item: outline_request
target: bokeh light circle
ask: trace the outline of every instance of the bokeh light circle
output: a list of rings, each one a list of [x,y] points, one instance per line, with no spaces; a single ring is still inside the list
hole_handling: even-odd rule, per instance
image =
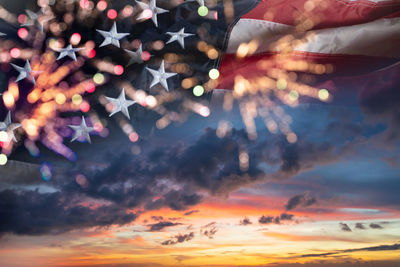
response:
[[[6,155],[4,154],[0,154],[0,165],[4,166],[5,165],[7,164],[8,159]]]
[[[194,87],[193,90],[193,94],[198,97],[202,96],[204,94],[204,90],[203,86],[199,85],[198,85]]]
[[[324,101],[328,100],[330,96],[329,91],[325,89],[321,89],[320,91],[319,89],[318,96],[320,99],[320,100]]]
[[[214,80],[218,79],[220,75],[219,71],[216,69],[211,69],[209,72],[209,77]]]
[[[208,11],[209,12],[207,7],[205,6],[200,6],[198,9],[198,13],[200,16],[204,16],[208,15]]]

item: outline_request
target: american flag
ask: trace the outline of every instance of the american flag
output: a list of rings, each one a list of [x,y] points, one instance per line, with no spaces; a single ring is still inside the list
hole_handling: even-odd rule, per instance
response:
[[[290,1],[274,0],[263,0],[259,1],[231,1],[238,10],[233,13],[246,13],[234,19],[231,25],[231,30],[227,35],[226,49],[220,63],[221,78],[217,87],[223,89],[233,89],[235,77],[240,75],[247,79],[264,76],[268,67],[273,67],[285,65],[291,70],[302,73],[309,71],[320,74],[319,81],[324,81],[340,77],[361,75],[392,66],[399,62],[400,52],[400,1],[394,0],[329,0],[325,1],[297,0]],[[261,62],[273,62],[273,64],[263,68]],[[285,60],[279,60],[283,55]],[[304,62],[313,63],[308,65]]]
[[[13,63],[8,59],[2,61],[9,67],[2,67],[12,77],[18,75],[17,71],[8,66],[23,66],[32,50],[21,50],[29,40],[34,43],[33,67],[37,66],[39,53],[49,53],[49,45],[54,50],[60,49],[79,36],[74,53],[80,53],[79,63],[67,65],[79,70],[80,77],[98,79],[108,81],[97,85],[103,89],[90,96],[85,89],[87,81],[82,80],[79,94],[70,93],[71,99],[83,100],[82,104],[67,110],[52,96],[38,106],[48,108],[54,106],[54,113],[45,112],[48,116],[31,120],[26,101],[14,99],[11,89],[15,90],[15,79],[10,81],[9,88],[3,96],[6,105],[2,117],[11,109],[15,109],[16,119],[22,123],[22,130],[28,133],[28,139],[35,141],[42,136],[40,141],[53,150],[72,158],[72,152],[60,143],[74,134],[67,127],[71,122],[53,122],[58,116],[79,115],[73,124],[77,125],[81,117],[78,113],[96,112],[97,129],[105,128],[99,122],[111,97],[116,97],[127,86],[127,94],[143,107],[135,108],[132,122],[153,120],[158,128],[163,128],[172,121],[183,121],[187,116],[181,114],[188,110],[208,117],[207,100],[220,94],[230,90],[224,101],[224,109],[229,110],[233,99],[252,98],[242,101],[241,110],[248,132],[254,132],[254,120],[257,114],[267,114],[272,106],[276,106],[276,98],[285,104],[294,105],[310,97],[329,102],[337,85],[344,81],[358,88],[373,84],[374,91],[390,86],[398,81],[398,65],[400,53],[400,22],[399,18],[400,4],[399,0],[323,0],[276,0],[172,1],[152,1],[146,2],[121,1],[108,5],[106,1],[52,2],[41,1],[41,11],[25,11],[24,23],[17,26],[13,23],[3,24],[1,29],[3,40],[25,41],[17,47],[8,47]],[[23,82],[21,95],[31,103],[39,103],[41,89]],[[122,35],[116,46],[106,45],[105,32],[114,29]],[[59,21],[66,21],[72,4],[77,17],[69,22],[68,27],[61,32],[54,29]],[[144,131],[127,126],[128,134],[136,141],[138,135],[147,135],[148,130]],[[39,85],[45,82],[47,73],[35,67],[31,74],[39,76]],[[165,81],[157,80],[154,74],[162,66],[169,75]],[[282,130],[292,141],[296,140],[294,133],[286,125]],[[147,112],[149,107],[143,100],[143,96],[153,97],[151,112]],[[46,137],[55,134],[60,136],[58,144],[52,144]],[[142,50],[147,59],[135,60],[133,54]],[[44,138],[41,134],[50,124],[58,128],[46,133]],[[157,105],[154,97],[161,96],[163,104]],[[43,31],[46,37],[36,38],[32,36]],[[254,105],[263,112],[251,112]],[[27,115],[18,110],[28,110]],[[40,125],[30,125],[39,120]],[[167,104],[167,99],[173,99],[172,103]],[[277,127],[270,123],[270,130]],[[5,150],[9,155],[12,149]],[[108,71],[112,75],[104,76]],[[265,115],[265,121],[271,120]],[[90,90],[94,85],[90,82]]]

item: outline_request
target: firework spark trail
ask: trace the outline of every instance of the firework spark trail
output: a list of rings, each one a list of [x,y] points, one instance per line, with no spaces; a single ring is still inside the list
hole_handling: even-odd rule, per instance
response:
[[[330,64],[323,65],[314,63],[308,60],[297,60],[293,52],[295,48],[304,43],[306,39],[313,38],[313,33],[306,32],[318,23],[319,18],[311,16],[307,11],[304,15],[300,13],[293,31],[288,33],[280,38],[270,45],[270,51],[280,51],[266,60],[260,60],[254,63],[259,69],[264,71],[264,76],[257,76],[250,79],[247,79],[239,75],[235,76],[233,92],[229,95],[226,95],[224,99],[224,109],[229,112],[233,106],[233,100],[238,100],[241,114],[250,139],[257,139],[257,133],[255,120],[258,116],[263,119],[268,130],[272,133],[280,132],[285,135],[288,142],[293,143],[297,142],[297,136],[290,128],[290,124],[292,120],[283,110],[279,105],[283,104],[294,107],[298,105],[301,97],[306,97],[318,99],[326,102],[332,100],[332,95],[325,89],[318,88],[308,85],[300,80],[299,74],[309,78],[312,82],[313,76],[303,74],[319,75],[328,74],[333,72],[333,66]],[[262,36],[257,39],[254,39],[247,43],[241,43],[238,47],[236,53],[236,58],[240,60],[256,53],[264,38]],[[270,18],[274,14],[266,12],[265,16]]]
[[[78,120],[81,116],[66,118],[61,114],[88,114],[97,135],[107,137],[106,120],[95,106],[99,105],[109,112],[113,110],[112,104],[106,100],[105,85],[118,88],[119,93],[124,87],[128,97],[138,103],[147,110],[159,115],[154,124],[158,129],[163,129],[173,122],[184,122],[192,112],[207,118],[210,114],[210,108],[198,97],[212,91],[218,83],[218,69],[211,69],[206,78],[196,75],[196,70],[190,65],[191,55],[161,51],[167,44],[160,40],[153,40],[143,43],[138,39],[121,42],[121,49],[136,51],[143,44],[142,64],[134,64],[128,69],[126,55],[121,56],[114,48],[106,48],[109,54],[98,48],[100,36],[94,34],[92,27],[108,31],[110,23],[115,21],[119,32],[124,32],[124,29],[142,27],[153,15],[149,9],[142,10],[138,5],[127,5],[114,9],[110,3],[103,0],[97,1],[53,1],[39,0],[38,5],[41,9],[34,17],[31,13],[14,15],[0,7],[0,17],[15,27],[19,27],[18,38],[1,38],[0,62],[4,71],[10,72],[9,63],[15,60],[30,60],[34,77],[37,81],[35,87],[27,83],[15,84],[15,78],[10,78],[8,89],[2,96],[5,106],[15,114],[15,119],[23,124],[18,134],[26,134],[25,146],[30,152],[38,150],[34,142],[40,142],[53,151],[62,155],[70,160],[76,160],[76,155],[64,143],[65,139],[71,137],[72,131],[66,125],[79,124]],[[304,96],[327,101],[331,99],[329,92],[304,84],[299,78],[298,73],[321,74],[332,72],[332,66],[292,59],[293,48],[301,44],[307,31],[313,23],[308,16],[300,16],[294,32],[281,37],[273,44],[274,49],[283,52],[256,64],[266,72],[264,76],[246,79],[237,74],[234,83],[234,91],[226,94],[223,105],[226,111],[232,110],[235,100],[239,103],[240,111],[250,139],[258,138],[255,119],[260,116],[264,121],[267,128],[273,133],[282,132],[290,143],[297,142],[297,137],[290,127],[291,118],[280,108],[281,103],[291,106],[298,105],[300,97]],[[162,59],[166,61],[166,70],[183,76],[181,87],[167,92],[159,86],[152,89],[146,88],[136,88],[129,80],[139,75],[149,61],[149,66],[159,66]],[[207,36],[207,28],[199,27],[198,34],[201,38],[196,45],[197,50],[210,60],[217,60],[223,54],[216,46],[202,38]],[[236,51],[236,57],[240,59],[254,54],[262,42],[256,39],[248,43],[241,44]],[[132,142],[138,142],[139,136],[133,125],[121,116],[116,116],[117,123]],[[68,46],[78,48],[76,61],[63,59],[57,60],[60,50]],[[233,10],[232,1],[224,1],[225,9],[224,14],[228,21],[232,20]],[[9,140],[2,143],[2,154],[10,155],[15,144]],[[217,131],[222,137],[227,131],[227,122],[221,122]],[[209,14],[214,14],[213,7],[217,5],[217,1],[208,1]],[[167,6],[179,5],[181,1],[177,1]],[[159,56],[151,57],[151,52],[155,52]],[[86,36],[81,33],[88,31]]]

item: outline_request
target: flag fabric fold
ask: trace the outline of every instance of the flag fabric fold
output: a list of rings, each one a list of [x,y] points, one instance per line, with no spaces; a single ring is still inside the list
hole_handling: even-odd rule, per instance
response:
[[[339,77],[362,75],[386,68],[400,61],[400,1],[396,0],[285,0],[261,0],[247,13],[240,17],[230,31],[225,51],[219,63],[220,75],[218,89],[233,89],[235,78],[239,75],[246,79],[253,79],[265,75],[269,68],[276,67],[299,73],[305,73],[318,74],[317,81],[329,80]]]

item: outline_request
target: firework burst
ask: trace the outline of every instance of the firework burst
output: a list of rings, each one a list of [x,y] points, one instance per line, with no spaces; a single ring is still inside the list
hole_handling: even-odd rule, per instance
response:
[[[200,25],[194,30],[181,27],[175,31],[167,31],[168,26],[162,16],[183,3],[179,1],[159,3],[163,8],[156,6],[155,0],[148,3],[125,1],[114,3],[108,1],[68,0],[62,1],[38,0],[39,11],[35,12],[27,9],[23,14],[14,15],[0,6],[0,17],[7,22],[8,29],[0,40],[0,59],[2,70],[8,75],[8,87],[2,96],[5,107],[22,126],[16,130],[19,142],[15,143],[13,138],[2,138],[2,153],[6,156],[10,155],[14,147],[23,141],[25,146],[33,156],[39,155],[38,142],[70,160],[75,160],[76,156],[65,141],[69,139],[84,141],[88,138],[79,138],[70,126],[81,124],[86,116],[89,127],[93,127],[92,135],[107,137],[109,116],[103,111],[114,114],[117,108],[117,97],[123,92],[127,100],[139,104],[141,109],[152,114],[155,127],[162,129],[174,122],[184,122],[192,112],[204,117],[209,117],[208,97],[217,85],[220,74],[217,68],[223,50],[210,32],[213,23],[222,15],[230,22],[232,14],[230,10],[231,2],[224,1],[224,13],[219,15],[216,1],[209,1],[205,7],[202,1],[191,1],[190,6],[208,22]],[[266,73],[262,76],[247,79],[239,75],[234,76],[234,90],[226,94],[223,105],[225,110],[230,111],[237,100],[250,139],[258,138],[254,118],[261,117],[272,133],[282,132],[290,143],[296,142],[297,136],[290,128],[291,118],[281,109],[280,104],[295,106],[302,96],[317,98],[327,102],[331,97],[329,92],[305,84],[304,79],[298,73],[322,74],[330,72],[333,67],[293,59],[291,52],[296,45],[301,45],[309,20],[300,19],[295,32],[284,36],[273,44],[275,50],[283,52],[257,63]],[[127,106],[124,113],[113,116],[130,141],[137,142],[141,135],[132,123]],[[236,59],[252,56],[262,44],[259,39],[240,44],[236,52]],[[217,134],[222,138],[227,132],[229,122],[221,121]],[[181,9],[182,16],[193,17],[186,9]],[[174,88],[169,88],[167,80],[173,80]],[[29,68],[22,69],[24,62],[29,62]],[[164,32],[162,39],[159,32]]]

